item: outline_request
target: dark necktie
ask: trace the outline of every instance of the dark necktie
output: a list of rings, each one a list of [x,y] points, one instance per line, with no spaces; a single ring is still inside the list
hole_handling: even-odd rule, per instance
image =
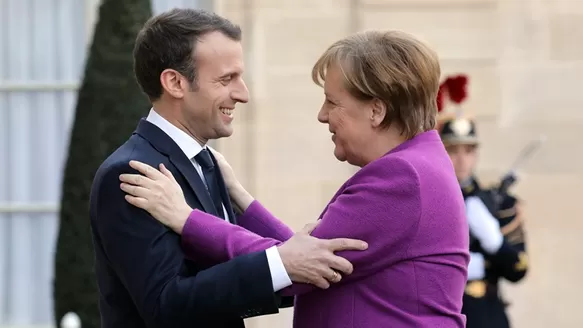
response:
[[[209,152],[205,147],[199,154],[195,156],[195,160],[201,165],[203,174],[206,181],[208,191],[214,204],[218,214],[221,218],[225,219],[222,203],[217,175],[218,173],[212,160]]]

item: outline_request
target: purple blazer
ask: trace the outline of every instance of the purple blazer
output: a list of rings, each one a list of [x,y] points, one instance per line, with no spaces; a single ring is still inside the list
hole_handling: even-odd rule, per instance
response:
[[[465,328],[465,316],[461,315],[462,298],[467,276],[469,237],[463,199],[451,162],[436,131],[427,131],[402,144],[385,155],[362,168],[341,187],[320,216],[321,222],[311,235],[325,239],[346,237],[364,240],[370,245],[367,251],[347,251],[337,253],[353,263],[354,272],[326,290],[304,284],[295,284],[281,291],[286,295],[296,295],[294,315],[294,327],[333,328],[361,328],[380,327],[403,328]],[[269,248],[290,238],[294,233],[256,200],[238,220],[239,227],[197,210],[192,212],[183,230],[182,243],[187,255],[212,264],[227,261],[239,255]]]

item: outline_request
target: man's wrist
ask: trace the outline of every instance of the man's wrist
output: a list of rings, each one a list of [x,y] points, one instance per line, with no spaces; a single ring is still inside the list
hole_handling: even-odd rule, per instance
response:
[[[296,281],[294,275],[293,277],[293,272],[292,265],[290,262],[288,247],[287,247],[285,242],[277,246],[277,251],[281,260],[283,267],[291,281]]]

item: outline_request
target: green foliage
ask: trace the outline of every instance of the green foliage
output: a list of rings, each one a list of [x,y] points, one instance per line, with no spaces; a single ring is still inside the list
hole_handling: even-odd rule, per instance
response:
[[[132,52],[135,39],[139,30],[152,14],[150,0],[103,0],[99,10],[99,16],[85,68],[84,77],[78,96],[75,121],[72,131],[63,182],[59,232],[55,260],[55,270],[54,293],[55,307],[54,312],[57,325],[64,314],[70,311],[77,313],[80,317],[84,328],[99,328],[98,295],[94,270],[94,257],[89,220],[89,195],[94,174],[102,161],[128,138],[135,128],[140,118],[146,115],[150,106],[148,100],[142,93],[134,79]]]

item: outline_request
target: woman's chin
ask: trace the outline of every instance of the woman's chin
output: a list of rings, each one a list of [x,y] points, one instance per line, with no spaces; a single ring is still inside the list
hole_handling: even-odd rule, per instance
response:
[[[334,156],[336,157],[338,161],[344,162],[346,161],[346,157],[344,152],[338,149],[338,146],[335,146],[334,152]]]

